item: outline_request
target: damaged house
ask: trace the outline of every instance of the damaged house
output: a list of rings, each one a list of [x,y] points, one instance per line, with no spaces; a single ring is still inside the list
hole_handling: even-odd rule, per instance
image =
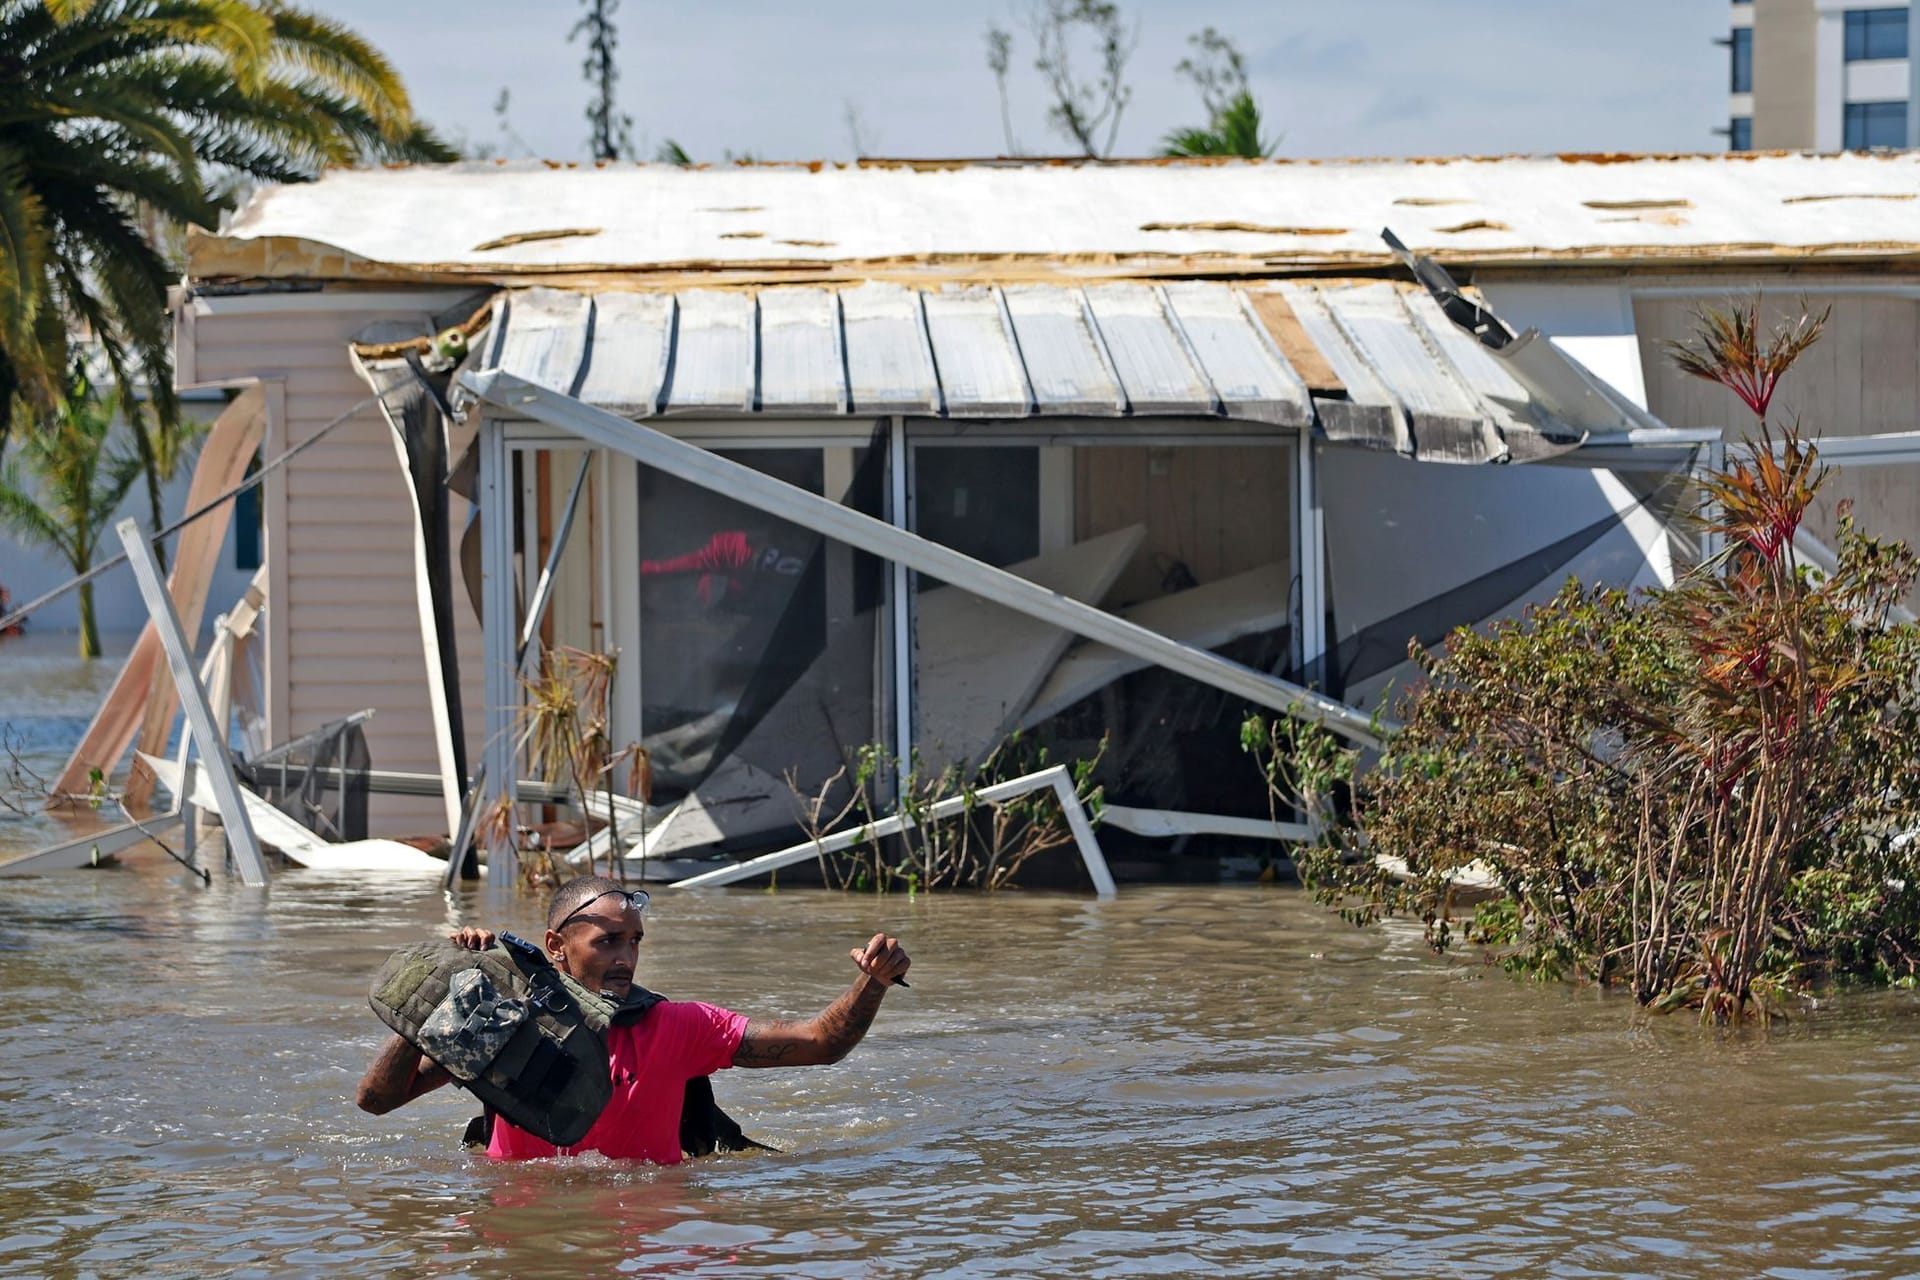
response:
[[[263,459],[327,433],[263,485],[262,734],[275,743],[359,710],[379,768],[437,776],[437,794],[377,796],[372,826],[387,833],[455,830],[475,774],[483,797],[515,787],[519,676],[542,645],[619,651],[610,739],[647,747],[655,772],[651,856],[757,852],[792,839],[798,804],[868,742],[938,765],[979,760],[1016,731],[1058,760],[1096,754],[1110,801],[1170,816],[1158,830],[1199,834],[1266,813],[1264,792],[1235,735],[1247,709],[1295,710],[1366,743],[1372,714],[1409,673],[1406,646],[1550,597],[1568,575],[1623,584],[1664,582],[1696,552],[1670,518],[1733,403],[1666,372],[1657,343],[1684,334],[1689,308],[1759,287],[1785,304],[1834,302],[1836,326],[1798,392],[1850,414],[1815,433],[1874,438],[1861,515],[1892,534],[1920,533],[1920,509],[1902,475],[1920,351],[1912,156],[1738,156],[1355,162],[888,162],[700,168],[502,164],[345,172],[258,193],[222,233],[196,235],[176,316],[181,384],[255,388]],[[1409,270],[1414,254],[1440,263],[1468,292]]]

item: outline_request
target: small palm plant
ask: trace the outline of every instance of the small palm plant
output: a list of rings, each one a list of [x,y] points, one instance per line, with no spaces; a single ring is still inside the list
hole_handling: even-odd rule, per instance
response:
[[[603,798],[609,831],[608,876],[626,881],[619,827],[618,807],[614,797],[615,780],[625,766],[629,793],[645,804],[651,800],[652,772],[648,752],[637,743],[615,750],[610,737],[610,697],[617,659],[613,653],[590,652],[564,646],[545,652],[539,673],[522,681],[526,698],[522,714],[531,767],[549,781],[564,781],[573,789],[590,828],[595,797]],[[639,835],[644,852],[645,825],[643,816]]]
[[[1278,145],[1277,140],[1262,137],[1262,119],[1258,106],[1249,91],[1242,90],[1213,115],[1207,126],[1182,128],[1170,133],[1163,141],[1163,154],[1172,157],[1237,157],[1251,159],[1271,158]]]
[[[90,571],[106,526],[143,472],[140,457],[114,449],[108,441],[120,407],[118,394],[96,397],[84,375],[76,373],[69,381],[68,392],[49,419],[26,437],[0,471],[0,523],[18,539],[57,552],[77,576]],[[79,586],[80,656],[91,659],[101,654],[91,581]]]

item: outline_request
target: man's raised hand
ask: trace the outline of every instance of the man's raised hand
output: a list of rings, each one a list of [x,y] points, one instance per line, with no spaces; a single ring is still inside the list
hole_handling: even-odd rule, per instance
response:
[[[857,947],[850,950],[850,957],[861,971],[886,986],[908,986],[904,979],[911,962],[905,950],[895,938],[877,932],[864,948]]]
[[[469,926],[460,928],[449,934],[449,940],[462,948],[474,951],[483,951],[492,947],[497,939],[491,931],[482,928]]]

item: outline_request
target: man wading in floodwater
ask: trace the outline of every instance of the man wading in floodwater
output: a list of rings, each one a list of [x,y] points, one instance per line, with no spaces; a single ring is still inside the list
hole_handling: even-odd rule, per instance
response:
[[[681,1160],[680,1115],[688,1082],[729,1066],[761,1068],[831,1064],[843,1058],[865,1035],[888,987],[903,979],[911,961],[896,939],[880,934],[849,954],[861,973],[850,988],[822,1012],[806,1020],[761,1020],[703,1003],[659,1000],[637,1018],[605,1028],[613,1096],[585,1136],[564,1153],[600,1152],[608,1156],[671,1164]],[[604,877],[585,875],[559,888],[550,903],[544,947],[554,966],[585,988],[630,1004],[647,896]],[[384,1114],[454,1079],[453,1074],[397,1033],[389,1040],[360,1083],[356,1103],[371,1114]],[[561,1155],[562,1150],[501,1117],[494,1117],[487,1153],[497,1158],[521,1159]],[[497,939],[488,931],[468,927],[451,936],[457,945],[477,952],[492,947]]]

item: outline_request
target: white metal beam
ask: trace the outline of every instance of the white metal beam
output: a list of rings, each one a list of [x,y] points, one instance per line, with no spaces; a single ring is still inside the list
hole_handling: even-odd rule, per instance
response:
[[[988,600],[1102,643],[1262,706],[1308,720],[1368,747],[1382,745],[1376,727],[1366,714],[1339,701],[1179,642],[861,513],[625,419],[498,370],[461,373],[459,383],[478,398],[514,414],[533,417],[688,481],[949,583]],[[503,524],[496,505],[488,507],[494,525]]]
[[[992,804],[1038,790],[1054,790],[1097,893],[1103,898],[1116,896],[1116,887],[1066,765],[1057,766],[979,789],[972,794],[949,797],[927,807],[927,821],[940,820],[959,814],[974,804]],[[898,814],[878,821],[672,883],[669,887],[679,889],[724,886],[844,849],[863,841],[897,835],[917,825],[910,815]]]
[[[1107,804],[1101,810],[1101,823],[1150,838],[1162,838],[1183,835],[1220,835],[1302,843],[1312,840],[1316,833],[1310,824],[1192,812],[1143,809]]]
[[[900,762],[910,761],[915,742],[913,714],[915,708],[914,657],[912,620],[914,603],[907,566],[898,560],[888,560],[892,638],[890,660],[894,714],[893,756]],[[890,526],[904,535],[910,536],[909,477],[909,457],[903,417],[894,414],[889,418],[887,515]]]
[[[116,532],[126,550],[138,587],[154,624],[186,716],[188,730],[207,769],[229,847],[244,885],[263,888],[267,881],[266,867],[244,803],[222,725],[217,725],[205,691],[195,671],[186,638],[152,552],[137,521],[129,517],[116,524]]]

